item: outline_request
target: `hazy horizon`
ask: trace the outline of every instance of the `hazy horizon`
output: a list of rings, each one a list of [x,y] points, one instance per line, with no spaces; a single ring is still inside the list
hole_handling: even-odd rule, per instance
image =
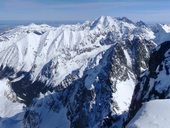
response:
[[[170,1],[166,0],[137,0],[139,1],[131,0],[85,0],[87,1],[81,0],[46,0],[1,0],[0,3],[0,20],[3,21],[58,21],[84,21],[89,20],[91,21],[97,18],[102,15],[106,16],[119,17],[126,17],[131,20],[135,22],[141,20],[147,23],[169,23],[170,21]]]

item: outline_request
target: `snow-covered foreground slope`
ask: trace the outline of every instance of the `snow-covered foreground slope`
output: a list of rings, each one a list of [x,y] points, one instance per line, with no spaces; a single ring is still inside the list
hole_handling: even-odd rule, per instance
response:
[[[7,79],[4,79],[0,80],[0,128],[20,128],[24,127],[23,122],[24,113],[26,105],[22,103],[17,102],[17,97],[15,93],[11,88],[10,85],[10,81]]]
[[[24,121],[19,121],[19,127],[43,128],[50,122],[51,128],[56,127],[102,127],[111,126],[114,122],[116,125],[116,120],[114,115],[119,115],[128,110],[135,85],[136,79],[148,66],[149,56],[151,51],[159,42],[157,38],[161,32],[157,30],[157,34],[154,27],[150,27],[141,23],[134,23],[126,18],[115,18],[103,16],[92,22],[85,22],[84,24],[70,25],[63,25],[58,27],[54,27],[46,25],[38,25],[32,24],[28,26],[19,26],[11,30],[3,32],[0,36],[0,79],[4,78],[9,79],[11,88],[16,93],[16,103],[23,102],[27,107],[23,112],[19,112],[10,118],[3,118],[0,122],[3,122],[3,127],[8,127],[6,123],[16,119]],[[168,35],[167,26],[162,27]]]
[[[11,117],[23,111],[24,111],[23,108],[25,105],[21,103],[19,103],[15,101],[16,97],[16,95],[12,90],[10,86],[10,82],[9,84],[10,81],[6,79],[2,79],[4,80],[0,80],[0,117],[4,118]]]
[[[127,126],[126,128],[166,128],[170,126],[170,113],[169,111],[170,101],[169,99],[166,99],[162,100],[153,100],[148,102],[144,104]]]

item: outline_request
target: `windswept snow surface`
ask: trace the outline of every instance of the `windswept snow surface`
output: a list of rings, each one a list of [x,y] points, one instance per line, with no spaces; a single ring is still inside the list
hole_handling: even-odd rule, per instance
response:
[[[144,103],[144,104],[127,126],[126,128],[168,128],[170,125],[170,113],[169,109],[170,103],[170,99],[165,99],[163,100],[153,100],[146,103]]]

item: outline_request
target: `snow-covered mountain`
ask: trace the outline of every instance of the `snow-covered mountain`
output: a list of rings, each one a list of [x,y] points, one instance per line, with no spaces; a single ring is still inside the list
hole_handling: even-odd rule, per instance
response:
[[[129,119],[132,119],[128,126],[129,128],[140,127],[138,128],[147,127],[151,127],[155,128],[156,127],[161,128],[165,128],[170,125],[168,124],[167,126],[168,120],[167,114],[168,110],[165,108],[167,108],[169,104],[169,100],[165,100],[170,98],[170,89],[169,91],[170,85],[170,79],[169,81],[170,75],[169,77],[170,69],[170,58],[169,60],[170,54],[170,41],[167,41],[158,46],[154,52],[151,55],[149,63],[149,68],[143,74],[139,79],[138,83],[136,86],[133,97],[131,105],[129,111]],[[147,101],[151,101],[145,105],[142,104],[145,102],[149,102]],[[161,119],[163,120],[159,120],[159,117],[163,118]],[[163,99],[162,101],[157,99]],[[140,109],[141,105],[143,107]],[[135,113],[137,115],[134,117]],[[151,121],[149,125],[149,120]],[[135,117],[134,118],[134,119],[131,118]]]
[[[136,78],[140,76],[141,72],[147,69],[150,53],[156,46],[156,44],[163,40],[167,40],[169,32],[168,26],[162,25],[149,26],[142,22],[135,23],[124,17],[122,18],[115,18],[103,16],[92,22],[88,21],[83,24],[71,25],[63,25],[58,27],[54,27],[47,25],[41,25],[31,24],[27,26],[19,26],[13,29],[0,34],[0,75],[1,81],[9,81],[8,84],[3,84],[9,86],[14,95],[12,99],[8,97],[8,100],[15,102],[24,108],[14,115],[10,115],[3,117],[0,112],[0,125],[4,128],[9,127],[9,121],[12,127],[17,127],[45,128],[50,126],[50,128],[63,127],[103,127],[110,126],[116,122],[115,115],[119,115],[128,110],[133,92],[136,82]],[[160,35],[165,35],[164,38],[158,39]],[[4,108],[4,111],[8,111],[8,108]]]

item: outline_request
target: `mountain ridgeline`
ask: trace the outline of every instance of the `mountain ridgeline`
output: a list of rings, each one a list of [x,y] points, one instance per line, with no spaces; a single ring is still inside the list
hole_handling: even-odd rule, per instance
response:
[[[0,85],[6,85],[1,89],[0,99],[5,99],[4,106],[12,106],[18,105],[11,110],[4,108],[0,108],[4,113],[0,114],[0,127],[5,128],[9,127],[18,128],[54,128],[58,127],[66,128],[70,127],[74,128],[115,127],[123,127],[122,125],[130,106],[129,119],[132,118],[141,106],[143,101],[147,101],[155,95],[155,97],[166,98],[165,94],[160,93],[154,88],[148,85],[150,79],[156,79],[157,75],[157,66],[162,63],[168,54],[166,51],[169,47],[169,43],[160,45],[160,49],[152,53],[158,44],[169,39],[168,25],[159,24],[150,26],[142,22],[135,23],[126,18],[115,18],[103,16],[92,22],[88,21],[82,24],[70,25],[62,25],[58,27],[54,27],[43,24],[41,25],[31,24],[27,26],[20,26],[0,34]],[[164,63],[158,70],[164,69],[168,75],[169,71]],[[141,81],[136,86],[137,78]],[[133,99],[131,98],[135,87]],[[140,76],[144,71],[144,76]],[[159,89],[159,81],[157,85]],[[141,83],[145,83],[143,87]]]

